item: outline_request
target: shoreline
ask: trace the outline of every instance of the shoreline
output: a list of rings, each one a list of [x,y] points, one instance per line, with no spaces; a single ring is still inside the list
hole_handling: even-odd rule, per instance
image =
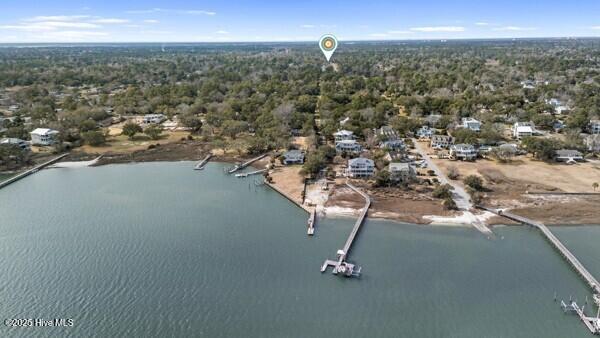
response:
[[[176,158],[166,149],[150,154],[153,156],[135,156],[135,153],[145,153],[154,149],[138,151],[133,154],[116,154],[106,153],[99,158],[98,154],[70,153],[68,157],[68,165],[63,166],[68,168],[87,167],[94,167],[115,164],[126,164],[158,162],[192,162],[201,160],[209,151],[198,152],[196,148],[193,155]],[[408,224],[447,227],[474,227],[470,220],[466,220],[463,214],[444,215],[426,214],[420,214],[422,222],[397,212],[379,211],[375,208],[369,212],[369,219],[388,221],[400,224]],[[343,218],[353,218],[360,212],[360,208],[354,208],[343,203],[336,203],[315,208],[320,217]],[[475,214],[476,218],[492,229],[499,226],[522,226],[518,224],[511,224],[504,219],[500,219],[496,216],[485,216],[481,214]],[[527,216],[542,222],[549,226],[594,226],[593,220],[574,223],[566,222],[545,222],[531,215],[526,211]],[[216,155],[210,160],[213,162],[230,164],[240,162],[250,157],[224,155]],[[523,210],[536,210],[536,205],[532,205]],[[264,167],[264,161],[256,163],[257,167]],[[509,208],[517,213],[520,208]],[[64,167],[57,163],[56,168]],[[274,189],[277,193],[282,194],[278,189]],[[301,207],[306,211],[308,207]],[[274,184],[270,184],[272,189]]]

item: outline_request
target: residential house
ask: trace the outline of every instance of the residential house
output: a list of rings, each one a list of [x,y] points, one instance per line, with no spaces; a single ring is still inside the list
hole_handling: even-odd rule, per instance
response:
[[[546,100],[546,104],[551,105],[554,109],[554,113],[559,115],[565,113],[565,112],[570,110],[570,108],[562,103],[559,99],[553,98],[549,100]]]
[[[419,139],[430,139],[433,134],[434,134],[434,130],[432,129],[428,126],[422,126],[417,132],[416,134]]]
[[[399,139],[391,139],[380,142],[379,146],[381,149],[400,150],[405,148],[405,144],[403,140]]]
[[[600,134],[596,134],[592,135],[589,135],[585,137],[584,141],[586,146],[590,152],[600,153]]]
[[[402,162],[404,163],[413,161],[409,156],[406,151],[401,150],[403,151],[388,151],[384,157],[382,158],[385,160],[389,162]]]
[[[521,139],[521,138],[533,136],[534,132],[534,130],[533,123],[529,122],[516,122],[513,127],[512,129],[513,133],[513,137],[516,139]]]
[[[21,149],[26,150],[30,150],[30,147],[28,142],[27,141],[16,138],[2,138],[4,139],[0,139],[0,145],[15,145],[20,147]]]
[[[478,132],[481,130],[481,122],[473,118],[469,117],[470,118],[463,118],[462,121],[462,127],[473,131]]]
[[[283,154],[284,160],[283,158],[283,163],[287,165],[294,164],[303,164],[304,162],[305,155],[303,154],[305,153],[300,150],[289,150]]]
[[[56,141],[57,136],[59,132],[55,130],[44,128],[38,128],[30,132],[31,140],[31,144],[36,145],[46,146],[54,144]]]
[[[142,120],[142,124],[159,124],[163,122],[166,118],[165,115],[161,114],[148,114],[144,116]]]
[[[346,176],[354,178],[363,178],[373,176],[375,168],[374,162],[370,159],[361,157],[357,158],[348,160],[348,166],[346,170]]]
[[[600,134],[600,120],[591,120],[588,127],[590,135],[591,134]]]
[[[582,161],[584,160],[583,155],[582,153],[576,150],[566,149],[560,149],[562,150],[557,150],[555,156],[555,160],[558,162],[565,162],[568,164],[573,164],[577,162]]]
[[[339,153],[349,153],[356,154],[361,152],[362,150],[362,146],[355,140],[341,140],[335,144],[336,151]]]
[[[453,137],[446,135],[433,135],[431,138],[431,145],[430,143],[431,148],[436,149],[448,149],[453,143]]]
[[[335,135],[334,136],[335,140],[336,143],[342,141],[353,140],[355,139],[354,135],[352,131],[345,130],[341,130],[333,134]]]
[[[396,131],[390,126],[384,126],[379,129],[376,129],[375,132],[377,136],[380,140],[391,139],[396,139],[399,137]]]
[[[522,88],[525,89],[535,89],[535,82],[532,80],[524,80],[526,81],[521,81]]]
[[[455,160],[472,161],[477,158],[478,153],[474,146],[469,144],[459,144],[450,146],[450,157]]]
[[[437,125],[440,120],[442,119],[442,115],[436,114],[432,114],[425,117],[425,121],[431,125],[432,126],[433,126]]]
[[[389,164],[388,169],[390,173],[390,180],[397,182],[409,182],[416,177],[416,171],[414,167],[409,163],[398,163],[394,162]]]

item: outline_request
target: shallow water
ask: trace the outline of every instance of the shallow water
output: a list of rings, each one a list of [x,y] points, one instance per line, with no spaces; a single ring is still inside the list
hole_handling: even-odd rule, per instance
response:
[[[304,337],[586,337],[590,335],[577,318],[564,314],[553,298],[574,296],[581,300],[590,295],[585,285],[536,230],[520,227],[498,228],[496,240],[488,240],[474,229],[419,226],[369,220],[362,229],[349,257],[364,268],[361,279],[346,279],[318,271],[322,263],[342,246],[354,222],[348,219],[319,219],[313,239],[306,236],[306,214],[267,187],[255,187],[254,178],[240,179],[225,175],[221,164],[210,163],[204,171],[193,171],[191,162],[102,166],[95,168],[45,170],[0,190],[0,312],[4,318],[74,318],[73,328],[0,328],[0,335],[25,337],[80,336],[109,336]],[[600,247],[595,243],[600,236],[600,227],[552,228],[595,275],[600,277]]]

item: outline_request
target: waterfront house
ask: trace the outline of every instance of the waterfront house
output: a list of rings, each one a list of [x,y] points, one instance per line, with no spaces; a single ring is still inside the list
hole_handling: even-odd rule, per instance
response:
[[[2,138],[4,139],[0,139],[0,145],[15,145],[19,147],[24,150],[30,150],[29,142],[16,138]]]
[[[591,120],[589,124],[588,129],[590,134],[600,134],[600,120]]]
[[[336,147],[336,152],[341,153],[347,153],[356,154],[361,152],[362,150],[362,146],[355,140],[342,140],[338,142],[336,142],[335,149]]]
[[[333,134],[335,139],[335,141],[336,143],[342,141],[353,140],[355,139],[354,135],[352,131],[345,130],[341,130]]]
[[[462,121],[462,127],[473,131],[478,132],[481,130],[481,122],[473,118],[469,117],[470,118],[463,118]]]
[[[512,129],[513,133],[513,137],[516,139],[521,139],[521,138],[533,136],[534,132],[534,128],[532,123],[530,122],[516,122],[513,127]]]
[[[401,163],[394,162],[389,164],[388,169],[390,173],[390,179],[395,182],[409,182],[416,177],[416,171],[414,167],[409,163]]]
[[[55,130],[44,128],[38,128],[30,132],[31,140],[31,144],[36,145],[46,146],[54,144],[56,141],[57,136],[59,132]]]
[[[434,134],[434,130],[432,129],[428,126],[422,126],[421,128],[417,130],[416,134],[419,139],[430,139],[433,134]]]
[[[374,162],[370,159],[360,157],[358,158],[348,160],[348,166],[346,170],[346,176],[354,178],[362,178],[369,177],[373,176],[375,167]]]
[[[560,149],[562,150],[557,150],[555,156],[555,160],[558,162],[564,162],[568,164],[573,164],[584,160],[583,155],[582,153],[576,150],[566,149]]]
[[[587,148],[590,152],[600,153],[600,134],[596,134],[592,135],[589,135],[585,137],[584,141]]]
[[[142,120],[142,124],[159,124],[165,120],[166,118],[166,116],[162,114],[148,114],[144,116]]]
[[[477,157],[478,153],[474,146],[469,144],[458,144],[450,146],[450,158],[456,160],[469,161],[474,161]]]
[[[450,136],[446,135],[433,135],[431,138],[431,142],[430,144],[431,148],[436,149],[445,149],[449,148],[452,144],[454,139]]]
[[[289,150],[283,154],[284,160],[283,158],[283,163],[287,165],[294,164],[303,164],[305,156],[303,151],[298,150]]]

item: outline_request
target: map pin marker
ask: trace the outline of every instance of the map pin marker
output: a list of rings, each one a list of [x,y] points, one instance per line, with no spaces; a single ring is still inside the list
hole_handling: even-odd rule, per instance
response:
[[[324,54],[328,62],[329,62],[338,45],[338,42],[336,37],[330,34],[328,34],[321,37],[319,43],[320,48]]]

